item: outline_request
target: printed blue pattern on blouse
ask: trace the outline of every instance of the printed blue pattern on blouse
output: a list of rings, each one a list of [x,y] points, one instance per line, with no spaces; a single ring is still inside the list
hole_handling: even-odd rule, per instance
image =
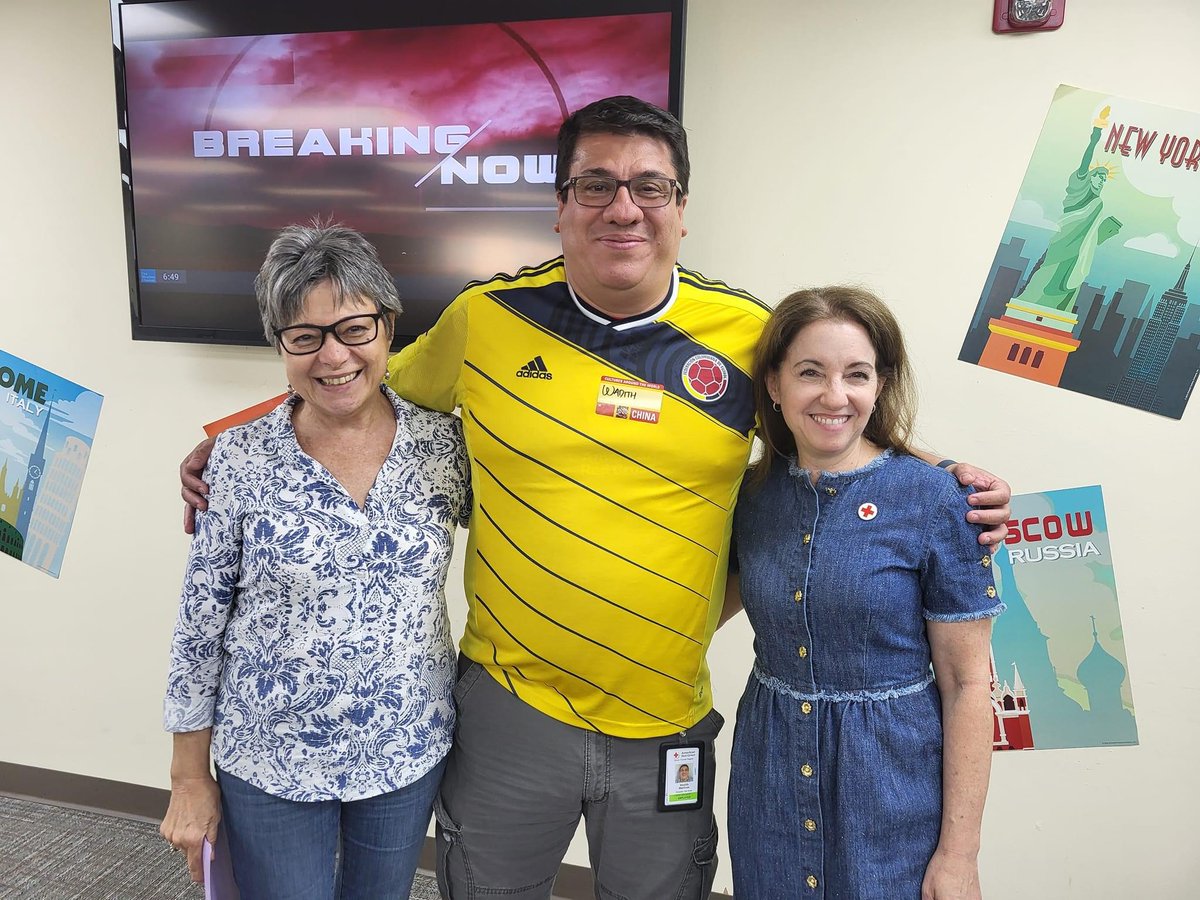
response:
[[[451,697],[456,657],[445,610],[444,587],[456,527],[467,522],[471,507],[469,472],[460,419],[416,407],[383,388],[398,417],[394,443],[361,510],[327,470],[301,450],[291,425],[294,398],[258,421],[221,433],[208,466],[209,509],[198,514],[173,642],[164,720],[167,731],[186,732],[213,726],[213,758],[219,767],[274,795],[299,801],[363,799],[409,785],[435,766],[448,752],[455,720]]]

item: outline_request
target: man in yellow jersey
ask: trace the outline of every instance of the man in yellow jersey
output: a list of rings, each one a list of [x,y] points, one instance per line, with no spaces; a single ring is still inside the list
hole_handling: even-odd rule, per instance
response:
[[[646,900],[707,898],[715,872],[717,830],[712,811],[715,764],[713,743],[724,721],[713,708],[705,653],[721,616],[732,509],[750,452],[754,426],[750,378],[751,352],[770,310],[751,296],[677,265],[690,173],[685,132],[673,115],[635,98],[614,96],[573,113],[559,131],[557,188],[562,257],[465,288],[427,333],[391,360],[390,385],[405,398],[439,410],[461,409],[471,458],[474,498],[465,576],[468,616],[460,657],[455,741],[437,805],[439,884],[450,899],[546,900],[581,816],[585,823],[598,896]],[[983,488],[974,519],[997,528],[985,535],[990,544],[1003,538],[1009,486],[987,474],[962,466],[958,473]],[[202,504],[203,444],[184,464],[185,500]]]

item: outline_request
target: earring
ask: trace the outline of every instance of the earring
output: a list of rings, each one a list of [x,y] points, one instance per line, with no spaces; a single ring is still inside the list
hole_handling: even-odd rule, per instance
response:
[[[391,376],[390,366],[385,367],[385,374],[383,379],[383,383],[387,383],[390,382]]]
[[[781,412],[781,405],[776,401],[772,403],[772,407],[775,412]]]
[[[295,394],[295,390],[289,381],[286,386],[287,388],[287,392],[290,396]]]

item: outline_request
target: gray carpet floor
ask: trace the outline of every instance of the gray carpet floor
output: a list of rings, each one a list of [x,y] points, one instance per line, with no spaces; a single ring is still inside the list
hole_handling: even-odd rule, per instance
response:
[[[203,889],[191,883],[184,865],[161,838],[154,823],[104,815],[100,813],[0,796],[0,898],[19,898],[23,900],[203,900]],[[438,900],[436,881],[419,873],[409,900]]]

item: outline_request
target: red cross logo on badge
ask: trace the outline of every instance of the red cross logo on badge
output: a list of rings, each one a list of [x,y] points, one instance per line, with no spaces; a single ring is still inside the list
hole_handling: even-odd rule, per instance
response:
[[[876,505],[871,503],[863,503],[858,509],[858,515],[861,520],[866,521],[873,520],[878,514],[878,509]]]

